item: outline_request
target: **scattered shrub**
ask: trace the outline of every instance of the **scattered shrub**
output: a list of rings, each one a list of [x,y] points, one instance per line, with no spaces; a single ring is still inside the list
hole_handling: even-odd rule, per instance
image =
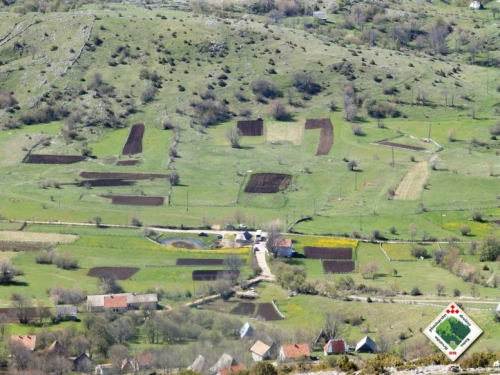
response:
[[[283,95],[281,93],[275,84],[266,80],[260,79],[252,82],[250,86],[252,91],[256,95],[260,95],[266,98],[270,99],[274,99]]]
[[[289,116],[289,114],[286,108],[285,104],[283,104],[279,99],[275,99],[269,106],[269,112],[272,117],[277,120],[286,120]]]
[[[422,294],[419,288],[417,287],[419,286],[414,286],[411,291],[410,294],[412,296],[417,296],[422,295]]]

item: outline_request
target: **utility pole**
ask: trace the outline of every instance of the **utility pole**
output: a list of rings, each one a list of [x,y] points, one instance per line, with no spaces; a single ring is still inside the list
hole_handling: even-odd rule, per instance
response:
[[[429,125],[428,139],[430,142],[431,136],[431,128],[432,124],[430,122]]]
[[[395,165],[394,158],[394,147],[391,147],[392,151],[392,165],[394,166]]]
[[[58,208],[60,211],[60,192],[58,192]]]
[[[186,192],[186,211],[190,210],[188,208],[188,189]]]
[[[355,174],[355,190],[357,190],[357,171]]]
[[[362,229],[362,215],[360,212],[360,232]]]
[[[341,189],[341,181],[339,181],[339,198],[337,199],[342,200]]]
[[[313,198],[313,202],[314,212],[314,216],[316,213],[316,205],[315,204],[316,198]]]
[[[295,208],[293,211],[293,220],[295,224]]]

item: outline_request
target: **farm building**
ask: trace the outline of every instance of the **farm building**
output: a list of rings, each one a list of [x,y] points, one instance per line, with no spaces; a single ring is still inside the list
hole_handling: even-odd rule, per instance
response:
[[[317,11],[313,12],[313,17],[322,21],[325,22],[327,21],[327,15],[325,11]]]
[[[56,306],[55,307],[55,316],[58,318],[66,320],[75,320],[77,316],[77,307],[73,305],[58,305]]]
[[[236,242],[247,243],[245,242],[251,241],[251,240],[253,236],[247,231],[246,232],[240,233],[236,235]]]
[[[228,368],[222,369],[218,371],[217,375],[230,375],[231,373],[235,373],[240,371],[245,370],[245,366],[242,364],[236,364],[238,365],[231,366]]]
[[[95,374],[98,375],[110,375],[115,373],[114,365],[112,364],[100,364],[102,365],[97,365],[95,368]]]
[[[297,344],[284,345],[280,347],[278,358],[281,360],[286,361],[297,360],[302,358],[306,358],[310,357],[310,352],[308,343],[301,343]]]
[[[339,354],[343,354],[348,353],[349,349],[349,347],[346,342],[342,339],[331,339],[325,344],[324,349],[324,355]]]
[[[48,355],[55,355],[64,356],[66,351],[62,345],[57,340],[53,342],[47,350],[46,353]]]
[[[469,9],[474,10],[479,10],[484,9],[484,6],[478,1],[474,1],[469,5]]]
[[[206,359],[202,355],[198,355],[198,356],[195,360],[191,365],[187,367],[188,370],[192,370],[201,373],[205,373],[206,367]]]
[[[377,351],[377,347],[375,343],[369,336],[365,336],[361,341],[360,340],[356,346],[355,352],[369,352],[374,353]]]
[[[73,369],[77,372],[86,373],[90,371],[91,365],[91,360],[87,354],[83,353],[73,360]]]
[[[131,360],[125,358],[122,362],[120,369],[121,373],[137,373],[151,368],[154,362],[152,354],[148,352],[142,354],[135,358],[129,359]]]
[[[139,309],[142,304],[156,310],[158,298],[156,293],[146,294],[124,293],[119,294],[99,295],[91,295],[87,296],[87,309],[91,312],[101,312],[107,309],[113,309],[116,311],[122,312],[131,309]]]
[[[218,375],[220,370],[229,369],[233,368],[238,365],[238,364],[234,358],[230,355],[226,353],[224,353],[219,359],[215,365],[210,368],[209,373],[212,375]],[[226,375],[228,374],[223,374]]]
[[[250,348],[250,350],[254,361],[258,362],[268,358],[271,347],[268,345],[259,340]]]
[[[273,248],[274,247],[279,256],[284,257],[291,257],[293,252],[293,249],[292,240],[287,238],[279,238],[274,240]]]
[[[240,330],[239,333],[241,338],[247,337],[253,335],[254,331],[253,329],[247,321]]]
[[[36,350],[35,349],[36,343],[36,335],[12,335],[11,338],[11,345],[17,345],[24,346],[27,350],[32,351]]]

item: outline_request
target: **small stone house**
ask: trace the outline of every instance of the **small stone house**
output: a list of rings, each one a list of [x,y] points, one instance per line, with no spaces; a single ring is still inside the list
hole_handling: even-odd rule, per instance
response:
[[[298,344],[282,345],[279,351],[278,358],[282,361],[289,361],[298,360],[310,357],[310,352],[308,343],[300,343]]]
[[[252,352],[252,357],[255,362],[258,362],[266,359],[269,358],[269,354],[271,347],[263,342],[259,340],[255,342],[255,344],[250,348],[251,354]]]

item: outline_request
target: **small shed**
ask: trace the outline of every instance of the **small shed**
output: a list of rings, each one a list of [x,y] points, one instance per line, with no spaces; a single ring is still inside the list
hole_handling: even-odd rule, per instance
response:
[[[293,253],[293,247],[292,240],[288,238],[277,238],[276,240],[275,238],[273,245],[275,249],[279,256],[284,257],[291,257]]]
[[[313,12],[313,17],[322,21],[325,22],[327,21],[327,15],[325,11],[317,11]]]
[[[56,306],[55,307],[55,316],[61,319],[68,320],[76,320],[77,314],[77,307],[73,305],[58,305]]]
[[[217,374],[220,370],[225,369],[227,369],[237,365],[238,364],[232,356],[227,353],[224,353],[219,359],[215,365],[211,367],[209,371],[211,375],[212,374]]]
[[[324,355],[340,354],[344,354],[349,352],[349,347],[345,341],[346,340],[340,339],[331,339],[325,344],[324,349]]]
[[[195,360],[191,365],[187,367],[188,370],[192,370],[203,374],[206,367],[206,359],[202,355],[198,355],[198,356]]]
[[[115,373],[114,365],[112,364],[100,364],[95,367],[95,374],[98,375],[111,375]]]
[[[89,357],[86,353],[83,353],[73,360],[73,368],[76,372],[85,373],[89,372],[91,368],[91,360]]]
[[[249,241],[252,239],[253,235],[247,231],[246,230],[243,234],[246,240]]]
[[[254,361],[258,362],[268,358],[269,356],[269,352],[271,348],[270,346],[259,340],[258,340],[250,349]]]
[[[355,352],[368,352],[375,353],[377,350],[377,346],[373,340],[368,336],[365,336],[361,341],[360,340],[356,346]]]
[[[63,346],[56,340],[51,345],[47,350],[46,353],[48,355],[53,355],[64,356],[66,351],[65,350]]]
[[[240,330],[239,335],[240,333],[240,338],[248,337],[249,336],[253,335],[254,331],[253,329],[247,321]]]
[[[474,10],[479,10],[484,9],[484,6],[478,1],[474,1],[469,5],[469,9]]]
[[[283,361],[297,360],[302,358],[306,358],[310,357],[310,352],[308,343],[300,343],[298,344],[283,345],[280,349],[278,357]]]

